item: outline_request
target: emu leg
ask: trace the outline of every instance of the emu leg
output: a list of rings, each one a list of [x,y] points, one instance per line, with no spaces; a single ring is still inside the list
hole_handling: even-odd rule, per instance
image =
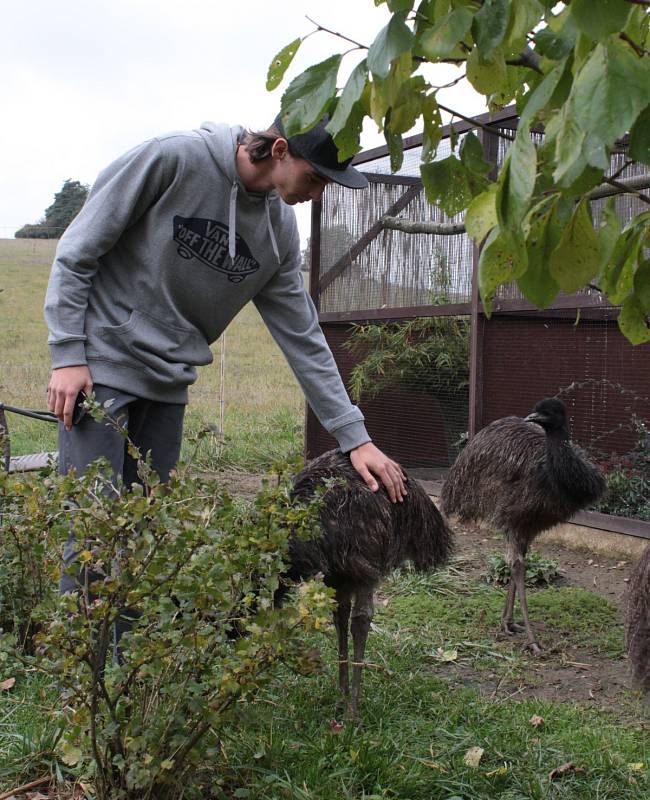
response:
[[[513,635],[524,631],[525,629],[520,625],[514,623],[513,619],[516,590],[516,584],[511,576],[508,586],[508,591],[505,605],[501,619],[501,626],[503,631],[508,635]]]
[[[529,650],[536,656],[541,654],[542,650],[537,641],[529,620],[525,590],[525,562],[523,557],[515,560],[512,566],[512,578],[516,586],[523,616],[524,625],[528,640],[525,649]]]
[[[373,595],[373,589],[361,590],[356,593],[354,607],[352,611],[351,631],[353,642],[353,649],[354,659],[353,664],[350,710],[350,717],[355,720],[358,718],[358,700],[360,691],[361,677],[367,638],[374,612]]]
[[[351,608],[351,593],[337,590],[336,595],[337,606],[333,613],[333,618],[337,635],[339,688],[340,696],[336,704],[336,715],[344,713],[348,705],[350,693],[349,680],[348,637],[348,630]]]

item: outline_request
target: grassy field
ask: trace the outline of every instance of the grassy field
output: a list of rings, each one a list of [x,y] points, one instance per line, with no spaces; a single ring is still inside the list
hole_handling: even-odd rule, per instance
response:
[[[223,394],[225,405],[223,440],[213,435],[202,442],[198,456],[201,466],[211,468],[225,466],[252,470],[266,467],[275,460],[300,451],[302,445],[304,408],[301,389],[254,307],[250,304],[234,321],[226,334],[225,375]],[[56,242],[44,240],[0,240],[0,397],[0,401],[16,406],[43,410],[49,373],[49,356],[47,348],[47,332],[42,311],[47,283]],[[186,438],[207,424],[218,424],[220,417],[220,370],[221,346],[218,341],[213,347],[215,363],[200,369],[198,382],[190,389],[190,403],[186,421]],[[56,426],[11,415],[9,419],[13,455],[56,449]]]

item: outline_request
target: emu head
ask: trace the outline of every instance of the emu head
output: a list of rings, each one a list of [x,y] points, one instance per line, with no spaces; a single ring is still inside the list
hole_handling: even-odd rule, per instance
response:
[[[524,421],[534,422],[542,426],[547,433],[566,429],[567,424],[566,409],[563,402],[554,398],[548,398],[537,403],[533,412],[526,417]]]

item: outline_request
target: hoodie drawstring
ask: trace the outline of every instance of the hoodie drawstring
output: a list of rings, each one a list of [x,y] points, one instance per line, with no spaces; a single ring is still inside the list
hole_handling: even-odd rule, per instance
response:
[[[271,222],[270,209],[268,194],[265,198],[265,206],[266,212],[267,224],[272,246],[272,248],[278,262],[280,264],[280,258],[279,251],[276,239]]]
[[[236,207],[238,188],[237,182],[233,182],[230,194],[229,217],[228,233],[229,235],[229,252],[231,263],[234,263],[236,252]]]
[[[236,254],[236,215],[238,186],[237,182],[233,182],[230,194],[229,215],[228,227],[229,255],[233,264]],[[273,229],[271,220],[269,199],[267,194],[265,198],[265,206],[267,225],[273,251],[278,263],[280,263],[280,256],[276,238]]]

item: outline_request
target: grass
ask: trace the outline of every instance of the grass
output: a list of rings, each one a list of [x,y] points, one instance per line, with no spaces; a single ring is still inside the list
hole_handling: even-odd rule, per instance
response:
[[[333,631],[305,643],[320,646],[328,671],[310,679],[286,671],[250,705],[246,722],[214,745],[223,757],[221,765],[206,778],[206,797],[314,800],[396,798],[403,800],[549,800],[563,798],[611,800],[636,800],[650,793],[650,749],[646,734],[648,714],[631,692],[625,717],[563,700],[560,690],[554,698],[522,697],[510,688],[544,681],[539,661],[521,653],[519,641],[495,637],[504,591],[466,578],[455,568],[425,579],[403,571],[383,586],[368,646],[360,709],[364,726],[345,725],[337,734],[330,725],[336,699],[335,654]],[[66,767],[50,751],[58,730],[55,711],[42,710],[56,701],[56,694],[31,672],[21,673],[12,692],[0,694],[0,785],[14,785]],[[567,648],[590,642],[591,650],[606,662],[621,659],[621,627],[611,603],[586,591],[549,588],[531,592],[531,610]],[[472,746],[485,750],[477,768],[468,766],[463,759]],[[579,768],[551,781],[550,771],[570,762]],[[456,649],[458,658],[445,661],[437,656],[439,649]],[[608,628],[615,629],[618,646],[608,650]],[[537,728],[529,722],[534,715],[544,718]],[[6,661],[0,677],[10,674]]]
[[[275,461],[301,451],[303,430],[303,397],[295,378],[254,307],[250,304],[238,316],[227,331],[225,344],[224,419],[223,437],[216,436],[205,441],[199,452],[200,465],[206,468],[264,469]],[[0,401],[16,406],[44,410],[50,368],[46,328],[42,312],[48,278],[56,243],[48,240],[0,240],[0,330]],[[199,378],[190,391],[190,402],[186,420],[187,438],[208,424],[219,425],[221,389],[220,372],[221,342],[213,344],[214,364],[199,369]],[[8,418],[13,455],[56,450],[56,426],[11,414]]]

